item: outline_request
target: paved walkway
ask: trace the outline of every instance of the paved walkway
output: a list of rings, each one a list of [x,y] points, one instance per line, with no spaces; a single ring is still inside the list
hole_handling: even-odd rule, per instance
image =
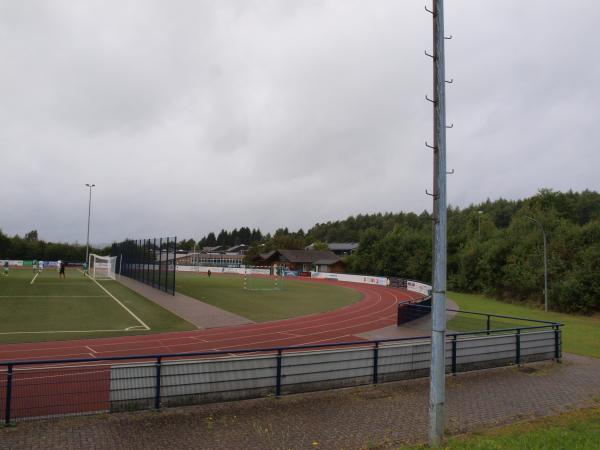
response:
[[[403,443],[426,441],[428,378],[379,385],[286,396],[279,399],[270,398],[151,411],[42,421],[24,422],[13,428],[0,429],[0,449],[39,449],[43,448],[78,449],[155,449],[312,449],[396,448]],[[468,373],[447,377],[447,428],[452,433],[477,430],[525,418],[554,414],[571,408],[592,405],[600,395],[600,359],[566,355],[564,364],[546,363],[532,364],[520,369],[515,367]]]
[[[200,329],[248,324],[253,322],[248,319],[176,292],[174,296],[127,277],[119,276],[118,281],[122,284],[194,325]]]

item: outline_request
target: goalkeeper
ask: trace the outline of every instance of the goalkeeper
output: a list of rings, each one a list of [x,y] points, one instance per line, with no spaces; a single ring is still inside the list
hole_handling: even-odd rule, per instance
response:
[[[88,264],[89,263],[85,262],[83,264],[83,271],[84,275],[88,275]]]

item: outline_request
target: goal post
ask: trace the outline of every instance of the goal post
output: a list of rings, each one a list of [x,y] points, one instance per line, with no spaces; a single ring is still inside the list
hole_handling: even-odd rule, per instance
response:
[[[104,256],[93,254],[89,254],[88,273],[91,278],[98,280],[115,280],[116,278],[115,272],[116,268],[117,258],[116,256]]]
[[[244,269],[244,274],[243,289],[250,291],[266,291],[283,290],[283,282],[284,268],[280,266],[246,266]]]

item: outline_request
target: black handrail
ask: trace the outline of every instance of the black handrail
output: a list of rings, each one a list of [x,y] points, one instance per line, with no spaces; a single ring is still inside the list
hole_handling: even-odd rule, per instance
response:
[[[446,311],[449,312],[453,312],[469,314],[485,316],[500,318],[518,320],[531,322],[544,323],[550,325],[557,324],[557,322],[543,320],[539,319],[535,319],[525,318],[513,316],[503,315],[488,313],[484,313],[466,310],[461,310],[457,309],[447,308]],[[402,302],[401,304],[409,303],[413,308],[418,308],[431,309],[431,307],[429,306],[418,304],[413,304],[409,302]]]
[[[255,353],[259,354],[269,353],[271,358],[275,355],[277,364],[276,369],[275,395],[280,396],[282,392],[282,359],[285,351],[292,351],[330,348],[351,347],[373,351],[372,358],[372,383],[376,384],[380,381],[379,376],[379,352],[381,343],[430,341],[429,335],[403,338],[393,338],[365,341],[359,341],[279,347],[274,347],[247,349],[231,349],[216,351],[120,356],[112,357],[59,359],[49,360],[24,360],[0,362],[0,367],[7,366],[4,372],[6,376],[4,406],[4,424],[9,425],[12,419],[12,412],[11,408],[13,393],[12,385],[14,369],[18,366],[27,366],[33,370],[40,368],[47,370],[55,368],[51,364],[64,364],[63,368],[73,368],[67,364],[80,363],[95,363],[94,365],[78,366],[93,368],[99,363],[106,361],[116,362],[121,361],[128,363],[135,361],[140,361],[155,369],[154,375],[155,381],[153,398],[154,408],[160,409],[162,405],[162,398],[161,387],[163,358],[177,358],[173,362],[186,362],[183,358],[198,357],[213,357],[221,355],[238,355]],[[554,335],[554,343],[553,354],[556,361],[560,362],[561,356],[561,337],[560,328],[564,324],[556,323],[549,324],[491,330],[492,333],[500,333],[493,337],[504,336],[515,336],[515,364],[520,365],[523,361],[521,350],[521,337],[525,335],[522,331],[545,329]],[[457,344],[460,336],[471,336],[483,334],[491,334],[489,329],[469,332],[453,333],[447,333],[448,342],[452,344],[451,351],[451,373],[456,374],[459,369],[457,363]],[[512,332],[512,334],[501,334],[501,333]]]

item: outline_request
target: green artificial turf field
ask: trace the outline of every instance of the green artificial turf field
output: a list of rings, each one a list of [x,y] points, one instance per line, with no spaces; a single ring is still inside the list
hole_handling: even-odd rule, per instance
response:
[[[563,323],[562,331],[563,343],[563,351],[587,356],[600,357],[600,317],[561,313],[551,311],[546,313],[543,310],[522,305],[498,301],[482,295],[449,292],[448,297],[456,302],[462,310],[468,310],[536,319]],[[459,314],[455,319],[451,319],[448,323],[448,328],[457,331],[470,331],[474,329],[473,322],[466,320]],[[486,329],[481,319],[480,325],[484,327],[478,329]],[[506,323],[512,322],[514,327],[515,322],[506,320]],[[523,321],[517,323],[523,326]]]
[[[332,285],[299,281],[286,277],[283,282],[283,290],[263,290],[274,287],[274,281],[257,278],[251,279],[251,287],[260,290],[243,290],[243,276],[233,275],[213,275],[210,279],[204,274],[178,273],[176,280],[176,290],[181,293],[257,322],[261,322],[282,319],[332,310],[345,306],[358,301],[362,298],[361,294],[353,289]]]
[[[156,332],[190,330],[195,327],[117,282],[112,280],[95,282],[75,269],[67,270],[66,278],[60,279],[55,269],[47,269],[35,278],[31,270],[11,270],[8,276],[0,276],[0,343],[29,342],[143,334]]]

